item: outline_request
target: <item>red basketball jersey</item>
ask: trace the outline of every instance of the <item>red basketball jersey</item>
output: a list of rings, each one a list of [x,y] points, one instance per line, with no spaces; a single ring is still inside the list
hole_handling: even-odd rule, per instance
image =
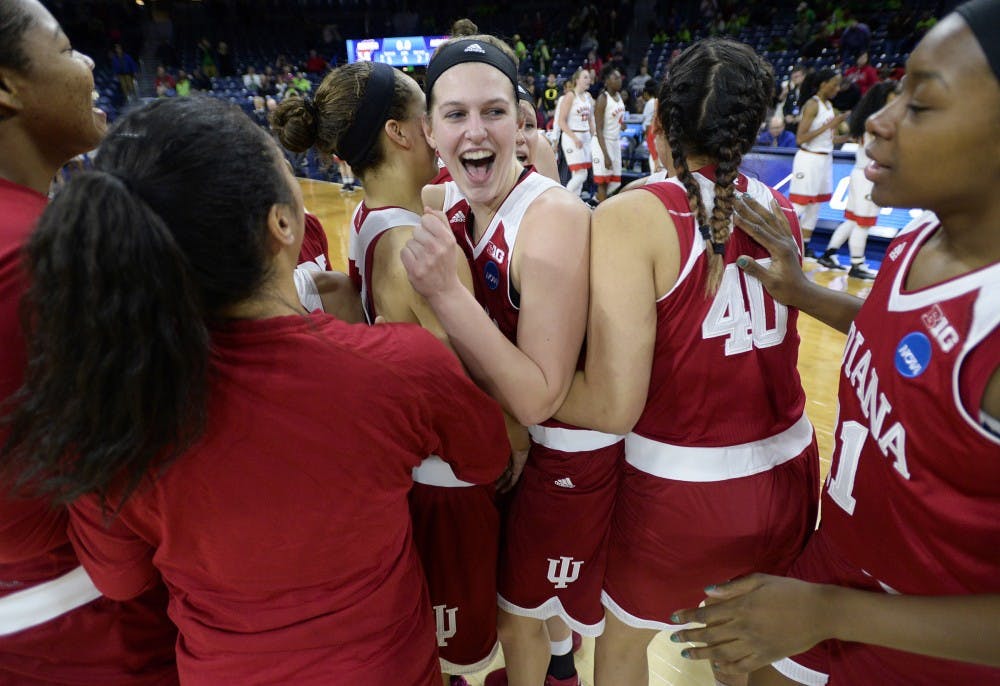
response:
[[[319,271],[330,271],[331,267],[328,251],[328,242],[325,231],[318,217],[306,211],[304,218],[304,235],[299,257],[299,265]]]
[[[459,245],[468,258],[472,272],[476,297],[503,334],[516,346],[520,298],[511,278],[511,260],[521,221],[530,204],[543,193],[559,184],[529,168],[520,177],[477,242],[473,241],[471,206],[453,181],[445,184],[445,212]]]
[[[352,279],[361,292],[363,307],[368,324],[373,324],[377,313],[375,309],[372,284],[372,275],[376,245],[385,232],[398,226],[418,226],[421,220],[420,216],[411,211],[395,206],[370,208],[363,201],[356,208],[352,218],[352,230],[349,239],[349,271]]]
[[[446,166],[441,166],[438,173],[429,183],[429,185],[438,185],[446,183],[452,181],[452,177],[449,171]]]
[[[904,285],[916,255],[941,226],[933,215],[925,214],[899,235],[889,247],[878,278],[851,327],[842,363],[835,453],[823,497],[823,531],[845,560],[878,581],[887,592],[934,595],[1000,592],[1000,439],[980,425],[980,404],[985,384],[1000,362],[1000,263],[926,288],[910,291]]]
[[[741,271],[734,262],[742,254],[764,261],[770,257],[765,249],[751,239],[737,224],[727,242],[724,255],[725,271],[715,296],[705,295],[709,267],[705,246],[682,184],[674,179],[642,187],[662,200],[676,228],[680,247],[680,271],[676,284],[657,301],[657,331],[647,404],[633,432],[648,439],[673,445],[697,447],[736,446],[776,435],[794,425],[803,415],[805,397],[796,366],[799,340],[796,328],[797,311],[774,301],[758,281]],[[783,209],[798,243],[802,245],[798,221],[788,201],[778,192],[740,174],[735,187],[766,206],[775,198]],[[714,192],[714,167],[695,172],[704,207],[712,207]]]

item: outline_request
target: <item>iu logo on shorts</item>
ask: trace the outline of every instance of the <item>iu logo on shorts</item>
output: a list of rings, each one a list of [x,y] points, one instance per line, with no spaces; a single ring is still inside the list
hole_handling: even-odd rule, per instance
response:
[[[456,617],[458,608],[448,608],[444,605],[438,605],[433,608],[435,613],[437,640],[439,647],[446,647],[448,639],[455,636],[457,629],[457,622]]]
[[[556,589],[567,588],[569,584],[577,580],[583,561],[574,561],[572,557],[561,556],[558,560],[549,558],[549,560],[547,580],[554,584]]]

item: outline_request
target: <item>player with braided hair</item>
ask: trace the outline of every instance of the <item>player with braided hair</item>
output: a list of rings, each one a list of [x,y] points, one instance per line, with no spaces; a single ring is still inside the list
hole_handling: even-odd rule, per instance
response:
[[[765,116],[774,81],[769,66],[747,46],[726,39],[711,39],[694,44],[676,59],[660,91],[658,117],[669,142],[678,177],[644,186],[645,191],[615,196],[598,207],[592,220],[591,287],[587,360],[557,418],[601,430],[626,434],[626,464],[612,519],[603,598],[607,628],[596,644],[595,680],[602,685],[647,683],[646,647],[658,631],[676,626],[670,614],[687,598],[701,600],[705,584],[749,570],[786,569],[813,531],[818,495],[818,455],[813,429],[803,410],[805,397],[796,368],[798,346],[797,311],[775,303],[756,280],[744,278],[734,263],[741,254],[766,255],[733,221],[734,195],[749,194],[763,204],[782,208],[797,233],[798,226],[790,204],[776,191],[737,172]]]

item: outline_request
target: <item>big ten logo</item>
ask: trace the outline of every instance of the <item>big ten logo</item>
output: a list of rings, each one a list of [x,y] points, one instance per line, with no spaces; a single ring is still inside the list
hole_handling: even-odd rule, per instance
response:
[[[491,241],[486,244],[486,251],[488,255],[499,263],[503,263],[506,255],[506,251],[500,248]]]
[[[458,608],[447,608],[446,605],[438,605],[433,607],[435,616],[438,647],[447,647],[447,641],[456,635],[457,629],[457,614]]]
[[[935,305],[926,312],[921,315],[922,321],[944,352],[948,352],[952,350],[957,343],[959,339],[958,333],[951,324],[938,305]]]
[[[583,565],[583,561],[576,561],[571,557],[562,556],[558,559],[548,559],[548,571],[547,578],[549,582],[553,583],[556,589],[567,588],[569,584],[575,581],[579,578],[580,569]]]

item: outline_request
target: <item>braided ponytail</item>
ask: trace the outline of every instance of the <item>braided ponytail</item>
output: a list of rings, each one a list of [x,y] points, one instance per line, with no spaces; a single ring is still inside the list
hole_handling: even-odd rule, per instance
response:
[[[708,39],[691,46],[678,57],[664,81],[659,94],[659,117],[673,155],[678,179],[687,191],[689,205],[705,242],[709,271],[706,283],[706,296],[713,296],[718,289],[725,269],[724,255],[726,243],[732,231],[736,179],[743,156],[751,147],[765,115],[775,79],[769,65],[747,46],[727,39]],[[711,159],[716,164],[714,200],[710,208],[704,208],[699,185],[688,163],[689,154]]]

